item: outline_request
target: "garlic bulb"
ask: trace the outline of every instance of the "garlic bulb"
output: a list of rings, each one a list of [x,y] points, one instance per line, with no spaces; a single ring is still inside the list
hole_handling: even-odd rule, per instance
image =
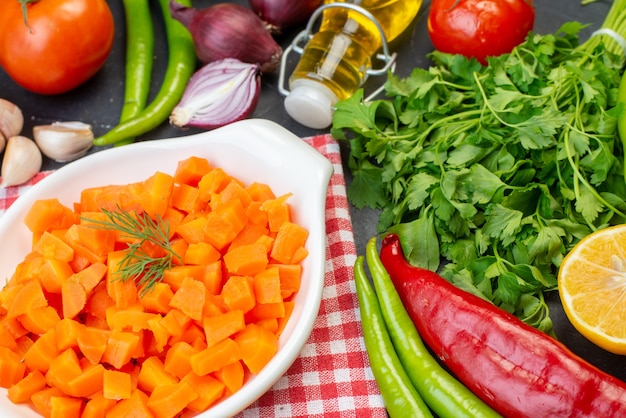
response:
[[[23,136],[16,135],[8,139],[2,163],[0,187],[6,187],[13,186],[25,183],[37,174],[40,170],[42,165],[42,155],[35,142],[28,138]]]
[[[88,150],[92,147],[94,137],[91,126],[85,123],[71,121],[73,122],[57,122],[47,125],[34,126],[33,131],[34,138],[42,153],[49,158],[59,162],[67,162],[78,158],[86,154]]]
[[[2,152],[6,144],[6,140],[11,137],[18,135],[22,130],[24,121],[21,109],[10,101],[0,98],[0,152]]]

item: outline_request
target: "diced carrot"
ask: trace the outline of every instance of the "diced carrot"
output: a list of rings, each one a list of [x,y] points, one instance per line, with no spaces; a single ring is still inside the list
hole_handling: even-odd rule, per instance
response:
[[[138,309],[133,307],[125,309],[118,309],[115,307],[111,307],[107,312],[107,324],[111,330],[116,331],[132,330],[134,333],[144,329],[149,329],[149,321],[158,315],[154,313],[144,312],[143,309]],[[144,308],[142,304],[140,308]]]
[[[261,237],[265,235],[270,234],[266,224],[260,224],[248,223],[240,232],[234,239],[229,246],[229,250],[243,245],[255,243]]]
[[[233,310],[222,314],[203,318],[203,327],[206,339],[206,344],[208,348],[244,329],[245,325],[244,315],[241,310]]]
[[[29,373],[22,379],[17,382],[9,388],[7,393],[10,400],[15,403],[24,403],[29,402],[32,395],[41,390],[46,386],[46,377],[40,372],[35,370]]]
[[[284,302],[285,310],[285,315],[281,318],[278,319],[278,329],[276,333],[277,336],[280,336],[286,325],[293,311],[295,305],[293,301],[286,301]]]
[[[14,318],[27,313],[30,309],[48,306],[48,302],[41,286],[39,282],[35,280],[31,280],[26,283],[19,285],[20,287],[16,293],[15,293],[6,315],[7,318]]]
[[[140,298],[140,302],[147,312],[166,314],[171,308],[169,304],[174,294],[168,283],[158,282]]]
[[[121,267],[123,259],[127,252],[126,250],[110,252],[107,259],[108,271],[106,276],[107,292],[113,300],[118,308],[124,308],[133,305],[138,299],[138,293],[136,285],[133,280],[121,280],[118,273]]]
[[[239,200],[244,208],[248,206],[252,200],[246,189],[243,187],[240,181],[232,179],[224,188],[220,193],[220,199],[222,203],[227,202],[231,200]]]
[[[102,388],[103,396],[107,399],[111,399],[118,400],[130,398],[132,389],[131,382],[131,378],[130,374],[116,370],[104,370],[103,377],[103,390]]]
[[[107,411],[106,418],[154,418],[153,414],[147,406],[148,397],[143,391],[136,389],[132,391],[130,398],[121,400]]]
[[[61,291],[63,303],[63,317],[66,318],[71,319],[77,316],[84,308],[87,300],[87,293],[76,276],[70,276],[62,285]]]
[[[195,412],[201,412],[206,410],[222,397],[225,386],[221,381],[209,375],[199,376],[192,372],[191,372],[181,379],[181,382],[186,382],[191,386],[198,397],[187,405],[188,409]]]
[[[147,405],[156,418],[173,418],[179,415],[187,406],[191,402],[199,396],[193,390],[187,382],[181,382],[170,385],[156,387],[149,397]]]
[[[178,309],[193,320],[201,321],[206,298],[206,289],[203,282],[187,276],[182,282],[180,288],[175,292],[173,297],[170,302],[170,307]]]
[[[153,336],[156,349],[159,353],[163,351],[168,343],[169,339],[171,335],[168,330],[163,324],[162,318],[154,318],[148,321],[149,329]]]
[[[231,200],[220,205],[206,215],[207,222],[204,226],[205,237],[207,241],[220,251],[226,247],[237,235],[247,223],[247,216],[243,206],[239,200]]]
[[[68,387],[68,383],[82,374],[82,369],[77,354],[73,349],[69,348],[62,352],[51,361],[48,371],[46,373],[46,380],[49,386],[57,387],[62,390],[64,394],[71,395]]]
[[[141,207],[154,219],[158,216],[164,217],[167,209],[174,184],[174,178],[168,174],[160,172],[157,172],[140,184],[142,192],[138,199]]]
[[[57,349],[55,328],[52,328],[38,338],[28,349],[23,355],[24,362],[29,370],[37,370],[43,372],[47,372],[51,362],[62,352]]]
[[[212,374],[225,385],[225,395],[231,395],[240,389],[243,385],[245,373],[243,365],[241,361],[236,361],[224,366]]]
[[[257,303],[250,311],[245,314],[246,323],[255,323],[261,320],[270,319],[274,319],[283,318],[285,315],[285,302],[281,301],[276,303]]]
[[[192,219],[187,220],[183,220],[180,224],[176,225],[175,232],[182,237],[190,244],[205,242],[206,238],[205,229],[207,222],[207,216],[199,216]]]
[[[283,299],[286,299],[297,293],[300,288],[301,282],[302,266],[299,264],[276,264],[275,266],[278,268],[280,281],[281,295]]]
[[[102,392],[99,392],[92,396],[86,404],[82,414],[81,418],[107,418],[108,412],[117,402],[116,400],[108,399],[105,398]]]
[[[261,202],[275,199],[276,197],[270,186],[268,184],[256,182],[254,182],[247,186],[246,189],[249,195],[253,200]]]
[[[92,364],[87,360],[88,365],[83,369],[81,374],[68,381],[66,385],[67,393],[73,396],[86,398],[91,397],[103,390],[103,378],[105,370],[104,366],[100,363],[96,364]]]
[[[39,280],[46,291],[52,293],[61,293],[61,286],[64,281],[74,273],[70,262],[63,261],[51,258],[47,258],[38,270],[38,274]]]
[[[182,265],[184,266],[175,266],[164,271],[162,282],[170,285],[172,291],[177,292],[186,278],[192,278],[202,282],[205,274],[205,266]]]
[[[32,308],[25,314],[18,317],[18,319],[26,329],[34,334],[39,335],[43,334],[51,328],[55,327],[60,320],[57,310],[50,306],[43,306],[45,307]]]
[[[0,322],[0,346],[8,348],[14,351],[17,349],[17,345],[15,337],[12,334],[9,329],[5,326],[5,322],[7,322],[8,318],[3,318]],[[17,322],[16,318],[11,319]]]
[[[85,258],[93,263],[104,263],[108,253],[114,250],[116,238],[116,234],[114,231],[88,225],[78,224],[70,226],[65,235],[65,239],[77,255]]]
[[[68,348],[77,346],[77,340],[80,329],[83,325],[77,321],[72,319],[62,319],[55,324],[56,342],[58,350],[62,351]]]
[[[31,396],[31,400],[36,411],[40,413],[43,417],[51,417],[51,401],[53,397],[59,397],[64,396],[63,392],[59,389],[55,387],[45,387],[45,388],[35,393]]]
[[[214,168],[203,176],[198,183],[198,187],[200,192],[200,199],[206,202],[210,201],[213,194],[221,192],[226,185],[227,185],[231,178],[222,168]]]
[[[291,222],[290,193],[277,198],[267,184],[255,183],[248,186],[198,156],[180,161],[174,176],[158,172],[141,182],[84,189],[71,210],[53,199],[36,203],[28,214],[27,225],[32,231],[32,251],[25,256],[0,292],[0,382],[11,382],[10,399],[15,402],[31,402],[41,415],[85,418],[172,417],[204,411],[220,399],[241,389],[247,373],[257,373],[277,351],[279,336],[294,308],[293,295],[300,289],[301,261],[309,254],[305,246],[308,231]],[[139,244],[150,258],[164,257],[166,250],[156,244],[140,240],[122,232],[100,228],[96,221],[108,218],[102,209],[160,218],[169,223],[169,245],[179,257],[150,290],[140,296],[135,277],[121,281],[120,269],[131,244]]]
[[[171,205],[175,208],[188,213],[194,213],[203,209],[206,204],[199,199],[199,191],[197,187],[192,186],[185,184],[179,184],[174,186],[172,193],[172,200]]]
[[[204,158],[195,156],[188,157],[190,158],[179,161],[174,175],[174,181],[179,184],[184,184],[196,187],[201,178],[213,169],[212,168],[208,160]]]
[[[232,338],[226,338],[218,343],[195,354],[190,357],[190,362],[193,372],[201,376],[214,372],[227,365],[241,359],[241,353],[238,345]]]
[[[291,259],[291,263],[299,263],[303,261],[308,255],[309,254],[307,249],[303,246],[301,246],[296,249]]]
[[[124,366],[131,360],[140,341],[140,337],[136,332],[112,331],[109,335],[104,352],[102,356],[101,361],[109,364],[118,369]]]
[[[77,217],[73,210],[60,203],[56,197],[49,199],[42,199],[35,201],[26,214],[24,220],[24,224],[33,232],[41,232],[53,229],[64,229],[68,228],[73,224],[77,222]]]
[[[87,295],[90,296],[92,292],[95,288],[105,277],[108,270],[107,266],[104,264],[99,262],[95,262],[84,269],[74,274],[81,286],[84,288]]]
[[[191,322],[181,337],[174,337],[169,340],[170,346],[180,341],[185,342],[200,350],[206,348],[205,335],[204,331],[201,325],[195,322]]]
[[[174,256],[172,259],[172,265],[182,265],[187,263],[184,263],[184,258],[188,248],[189,244],[187,241],[182,238],[177,237],[170,239],[170,248]]]
[[[243,275],[252,276],[263,271],[268,263],[267,249],[262,245],[254,243],[252,244],[245,244],[228,250],[224,255],[223,258],[225,265],[230,274],[237,275]]]
[[[308,231],[303,227],[297,224],[289,222],[284,222],[279,229],[270,256],[280,263],[289,264],[291,263],[295,253],[299,248],[304,246],[308,236]]]
[[[84,356],[93,364],[99,363],[107,347],[107,342],[111,331],[104,329],[102,329],[87,326],[80,328],[77,337],[77,345]]]
[[[205,272],[203,280],[208,293],[214,295],[216,295],[220,293],[222,289],[223,267],[222,262],[219,260],[212,263],[205,265]]]
[[[34,250],[46,258],[51,258],[67,262],[70,262],[74,256],[74,251],[70,245],[55,235],[45,230],[33,248]]]
[[[261,304],[274,303],[280,303],[284,300],[281,295],[281,290],[280,273],[278,267],[270,267],[254,276],[254,289],[256,301]]]
[[[50,400],[51,409],[50,410],[50,418],[80,418],[81,412],[84,403],[83,399],[66,396],[53,396]]]
[[[141,368],[138,375],[138,381],[137,383],[139,388],[147,393],[151,393],[156,387],[169,385],[177,383],[177,379],[169,373],[165,371],[163,362],[157,356],[152,356],[145,359],[141,365]]]
[[[0,346],[0,387],[8,388],[20,381],[24,376],[26,371],[26,367],[17,354],[8,348]]]
[[[115,302],[107,292],[107,285],[106,281],[101,281],[94,289],[91,295],[88,299],[85,306],[84,311],[98,318],[105,319],[106,315],[106,311],[110,306],[115,306]]]
[[[252,309],[256,303],[255,299],[253,286],[249,277],[243,276],[232,276],[224,283],[221,294],[224,300],[224,302],[231,310],[235,310],[239,309],[245,313]]]
[[[282,224],[287,222],[291,222],[290,206],[288,205],[287,200],[292,194],[286,194],[272,200],[265,200],[261,206],[261,210],[267,212],[269,229],[272,232],[278,232]]]
[[[190,243],[186,251],[183,259],[183,263],[189,265],[207,265],[218,261],[221,257],[221,253],[216,250],[212,245],[206,242],[196,242],[194,243]]]
[[[179,341],[171,346],[165,357],[164,364],[164,370],[179,379],[181,379],[186,375],[191,372],[190,356],[200,351],[185,341]]]
[[[255,324],[248,324],[245,329],[236,335],[234,339],[241,351],[242,360],[251,372],[256,374],[260,372],[261,370],[278,351],[278,341],[276,335]]]
[[[222,314],[230,310],[224,302],[222,295],[215,295],[208,292],[206,296],[206,301],[204,309],[204,316],[209,317]]]
[[[265,319],[261,319],[253,323],[264,328],[270,332],[274,334],[277,334],[278,330],[278,319],[276,318],[269,318]]]

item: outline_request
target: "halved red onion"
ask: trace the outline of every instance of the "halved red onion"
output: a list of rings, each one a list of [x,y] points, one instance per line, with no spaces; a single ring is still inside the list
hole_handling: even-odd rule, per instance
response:
[[[217,128],[248,117],[254,110],[257,104],[261,88],[261,68],[259,63],[245,63],[233,58],[226,58],[208,64],[202,67],[190,78],[184,94],[179,103],[173,110],[170,116],[170,123],[178,127],[184,127],[188,126],[209,129]]]

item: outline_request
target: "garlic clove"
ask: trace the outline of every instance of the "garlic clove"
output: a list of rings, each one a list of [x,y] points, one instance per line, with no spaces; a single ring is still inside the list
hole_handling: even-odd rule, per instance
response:
[[[5,149],[6,143],[6,139],[2,133],[0,133],[0,154]]]
[[[0,136],[2,136],[6,139],[20,134],[23,128],[24,121],[21,109],[13,103],[7,100],[0,98]]]
[[[26,137],[17,135],[13,136],[8,139],[2,163],[0,187],[8,187],[22,184],[26,182],[36,175],[41,170],[42,162],[42,154],[34,141]]]
[[[58,162],[66,162],[74,160],[86,154],[93,145],[94,136],[91,126],[81,122],[72,121],[70,122],[57,122],[47,125],[34,126],[33,133],[35,141],[44,155]]]

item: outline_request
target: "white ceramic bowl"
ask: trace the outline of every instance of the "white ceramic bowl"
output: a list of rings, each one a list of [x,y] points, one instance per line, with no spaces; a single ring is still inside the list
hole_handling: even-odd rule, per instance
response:
[[[303,274],[301,288],[295,299],[295,308],[280,338],[278,352],[260,373],[250,378],[239,391],[197,416],[202,417],[224,417],[233,415],[246,408],[270,388],[287,370],[299,354],[309,336],[318,313],[323,288],[325,257],[325,197],[333,167],[328,160],[292,133],[272,121],[252,119],[239,122],[211,131],[178,138],[150,141],[104,150],[70,163],[44,179],[19,198],[0,219],[0,283],[11,276],[16,266],[30,250],[31,235],[23,223],[23,217],[35,200],[55,197],[70,207],[79,198],[81,190],[88,187],[126,183],[143,180],[158,171],[173,174],[179,161],[193,155],[207,158],[214,166],[222,167],[225,171],[247,183],[258,181],[269,184],[276,195],[292,192],[293,196],[288,201],[292,206],[295,221],[308,229],[310,235],[306,244],[309,254],[303,263]],[[13,404],[8,398],[6,389],[0,388],[0,415],[4,418],[17,418],[40,417],[30,406]]]

